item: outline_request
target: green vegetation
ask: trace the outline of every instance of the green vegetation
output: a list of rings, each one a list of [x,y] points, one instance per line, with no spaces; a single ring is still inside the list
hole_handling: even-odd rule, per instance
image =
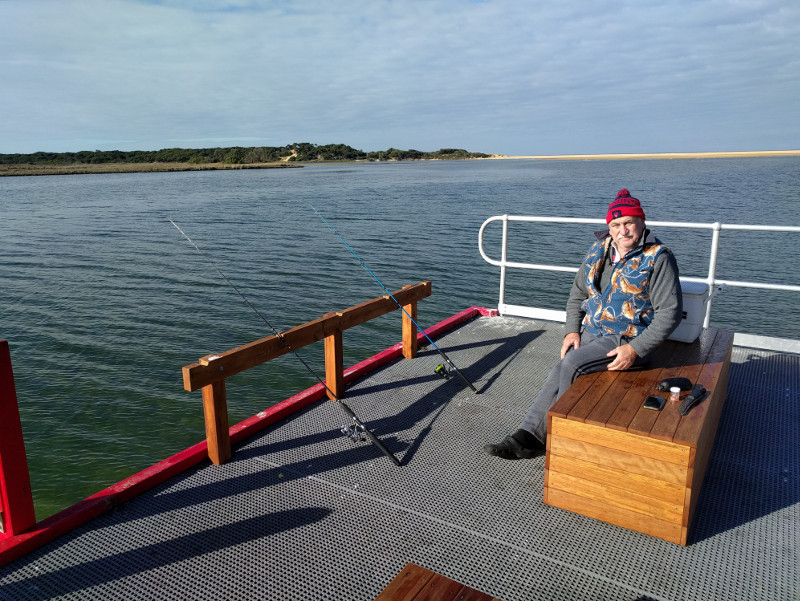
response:
[[[401,150],[393,148],[383,151],[365,152],[343,144],[317,145],[309,143],[296,143],[282,147],[238,147],[199,149],[172,148],[155,151],[86,151],[61,153],[41,152],[29,154],[0,154],[0,165],[78,165],[176,163],[184,163],[194,165],[214,164],[243,165],[286,162],[372,161],[431,160],[458,160],[474,158],[486,158],[491,155],[480,153],[470,153],[465,150],[448,148],[432,152],[424,152],[416,150]]]

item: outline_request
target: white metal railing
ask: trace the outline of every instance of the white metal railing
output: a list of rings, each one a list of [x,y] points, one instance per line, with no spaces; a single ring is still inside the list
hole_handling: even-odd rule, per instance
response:
[[[479,232],[479,251],[484,260],[493,265],[500,267],[500,291],[498,309],[501,315],[514,315],[560,321],[565,321],[565,311],[561,311],[506,304],[505,299],[506,272],[509,268],[569,272],[576,273],[580,267],[511,262],[507,260],[508,240],[508,224],[513,221],[520,222],[597,224],[605,226],[606,222],[602,219],[592,219],[556,217],[499,215],[488,218],[482,225]],[[800,286],[717,279],[716,272],[721,230],[737,230],[800,233],[800,227],[785,226],[741,225],[736,224],[648,221],[646,226],[712,230],[712,238],[708,273],[705,278],[691,277],[681,277],[681,282],[699,282],[707,284],[710,290],[719,289],[725,286],[753,288],[800,292]],[[502,222],[503,229],[500,261],[490,258],[484,250],[484,231],[489,224],[497,221]],[[703,327],[709,327],[711,308],[711,298],[706,302],[706,311]]]

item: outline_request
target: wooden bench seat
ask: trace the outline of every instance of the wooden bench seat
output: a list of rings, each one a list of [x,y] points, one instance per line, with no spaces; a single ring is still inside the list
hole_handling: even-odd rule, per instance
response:
[[[603,371],[579,377],[549,411],[544,496],[545,503],[680,544],[685,545],[726,397],[733,332],[708,328],[691,344],[668,341],[658,350],[646,369],[620,372]],[[668,398],[669,393],[655,390],[664,378],[682,376],[708,389],[708,395],[685,416],[679,415],[678,408],[688,392],[682,392],[679,403],[667,402],[660,412],[641,407],[644,399],[651,394]]]

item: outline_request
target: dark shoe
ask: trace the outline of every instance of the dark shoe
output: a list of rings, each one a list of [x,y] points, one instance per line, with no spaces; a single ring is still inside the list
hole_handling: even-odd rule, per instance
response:
[[[506,436],[501,443],[493,444],[488,444],[483,447],[484,452],[491,456],[496,456],[505,459],[516,459],[531,458],[540,455],[544,452],[545,448],[543,444],[526,432],[530,438],[525,446],[516,438],[516,434]]]

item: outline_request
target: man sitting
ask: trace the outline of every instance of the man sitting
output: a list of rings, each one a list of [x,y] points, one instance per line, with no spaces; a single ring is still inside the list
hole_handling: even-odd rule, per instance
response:
[[[608,229],[595,233],[598,239],[590,249],[574,280],[566,308],[566,332],[561,349],[561,359],[552,369],[545,383],[516,431],[497,444],[487,444],[483,448],[487,454],[507,459],[530,458],[544,453],[548,411],[579,375],[606,370],[625,370],[646,362],[655,350],[678,326],[682,318],[682,299],[677,264],[673,255],[645,226],[645,215],[638,199],[631,197],[628,189],[621,189],[609,206],[606,217]]]

